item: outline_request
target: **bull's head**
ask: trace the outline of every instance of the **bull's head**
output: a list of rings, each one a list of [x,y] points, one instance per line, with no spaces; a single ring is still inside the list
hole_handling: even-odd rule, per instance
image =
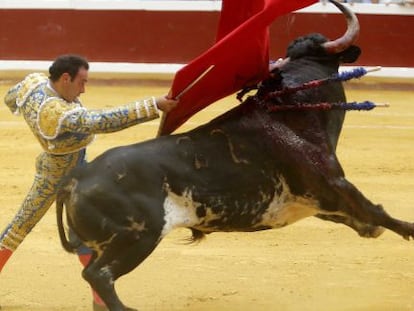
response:
[[[287,59],[292,60],[300,58],[304,56],[308,57],[313,55],[318,56],[325,54],[328,55],[336,55],[341,63],[352,63],[358,58],[361,52],[359,47],[353,45],[359,34],[359,23],[355,14],[346,7],[339,3],[332,0],[328,0],[340,9],[347,19],[347,30],[343,36],[333,41],[328,41],[327,38],[320,34],[311,34],[299,38],[293,41],[289,46],[287,50]]]

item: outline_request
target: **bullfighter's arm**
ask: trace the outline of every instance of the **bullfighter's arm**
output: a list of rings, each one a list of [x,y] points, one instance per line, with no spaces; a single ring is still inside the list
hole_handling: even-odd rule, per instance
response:
[[[18,83],[9,89],[4,98],[5,103],[11,111],[15,114],[19,114],[19,107],[26,101],[26,97],[39,85],[48,80],[47,76],[42,73],[32,73],[27,76],[24,80]]]
[[[18,112],[18,107],[16,104],[16,100],[17,94],[23,84],[19,83],[17,84],[11,88],[9,90],[6,94],[4,100],[5,103],[12,112],[12,113],[17,114]]]
[[[108,133],[118,131],[143,122],[158,118],[160,114],[157,107],[156,98],[151,98],[142,100],[132,103],[120,106],[114,108],[89,110],[80,106],[71,110],[62,109],[62,105],[57,101],[53,101],[42,107],[42,111],[39,114],[39,121],[38,125],[44,136],[50,139],[64,133],[78,133],[89,134]]]

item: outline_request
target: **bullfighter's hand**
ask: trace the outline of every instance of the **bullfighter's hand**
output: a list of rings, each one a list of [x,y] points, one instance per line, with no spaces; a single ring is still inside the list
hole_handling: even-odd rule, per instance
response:
[[[178,100],[167,97],[169,96],[165,96],[163,97],[158,97],[156,98],[156,102],[158,109],[166,113],[170,112],[173,109],[177,106],[178,102]]]

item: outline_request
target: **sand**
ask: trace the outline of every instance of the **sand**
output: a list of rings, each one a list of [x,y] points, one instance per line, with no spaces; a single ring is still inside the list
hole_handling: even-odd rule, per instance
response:
[[[184,229],[177,230],[165,238],[156,250],[143,264],[117,282],[118,293],[125,303],[142,311],[236,311],[260,310],[305,311],[309,310],[362,311],[414,310],[414,244],[389,231],[376,239],[363,239],[347,227],[313,218],[309,218],[282,229],[251,233],[213,233],[198,245],[186,245],[182,242],[191,233]],[[367,112],[348,112],[338,148],[338,155],[348,178],[373,202],[383,204],[386,210],[395,217],[409,221],[414,221],[414,87],[408,83],[383,83],[373,80],[347,84],[349,101],[370,99],[375,102],[387,102],[392,106]],[[3,311],[76,311],[91,310],[91,297],[89,287],[81,277],[81,267],[76,257],[65,252],[60,245],[56,229],[55,210],[53,206],[15,253],[0,275],[0,302]],[[0,230],[4,228],[13,217],[31,184],[34,172],[34,159],[40,151],[39,146],[21,118],[12,115],[4,104],[0,106]],[[104,80],[99,77],[90,81],[86,95],[81,97],[88,108],[108,107],[149,95],[161,95],[168,92],[169,82],[153,80],[145,83],[134,78]],[[100,136],[88,150],[89,159],[114,146],[128,144],[154,137],[160,120],[155,120],[118,133]],[[199,113],[178,131],[183,131],[205,122],[233,106],[237,101],[232,96]],[[12,76],[0,80],[0,95],[4,93],[17,78]]]

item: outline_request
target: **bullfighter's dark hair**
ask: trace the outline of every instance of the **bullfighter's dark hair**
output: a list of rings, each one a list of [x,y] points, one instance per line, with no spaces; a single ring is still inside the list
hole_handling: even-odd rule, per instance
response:
[[[49,71],[49,79],[54,82],[58,80],[64,73],[68,73],[70,76],[72,81],[76,76],[80,68],[84,68],[89,71],[89,64],[87,60],[83,57],[78,55],[69,54],[67,55],[62,55],[56,58],[52,65],[50,66]]]

